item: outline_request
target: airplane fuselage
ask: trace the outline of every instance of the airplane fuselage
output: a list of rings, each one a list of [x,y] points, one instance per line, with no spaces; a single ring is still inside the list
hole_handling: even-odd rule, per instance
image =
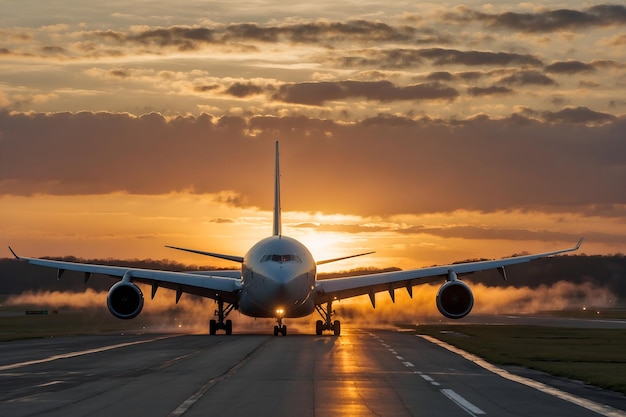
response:
[[[263,239],[252,247],[244,257],[242,265],[242,290],[239,302],[239,311],[247,316],[272,318],[281,317],[291,318],[308,316],[315,311],[315,306],[313,294],[315,288],[316,264],[310,252],[303,244],[292,238],[277,235]]]

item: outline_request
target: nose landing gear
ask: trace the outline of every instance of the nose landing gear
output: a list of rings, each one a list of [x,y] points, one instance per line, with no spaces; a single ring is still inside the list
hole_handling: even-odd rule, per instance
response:
[[[276,312],[278,315],[276,319],[277,325],[274,326],[274,336],[278,336],[279,332],[283,336],[287,336],[287,326],[283,324],[282,320],[283,320],[284,309],[277,309]]]

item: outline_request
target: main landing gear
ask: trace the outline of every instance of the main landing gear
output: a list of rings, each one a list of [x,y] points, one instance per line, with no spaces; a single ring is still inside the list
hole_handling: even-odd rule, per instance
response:
[[[328,301],[325,308],[321,305],[316,305],[316,309],[318,313],[319,313],[323,320],[318,320],[316,323],[316,335],[322,335],[323,331],[326,330],[333,331],[334,336],[340,336],[341,332],[341,325],[339,320],[335,320],[334,322],[331,322],[332,316],[336,313],[332,308],[332,302]]]
[[[218,330],[225,330],[226,335],[232,335],[232,320],[224,320],[230,313],[235,307],[234,304],[228,304],[225,309],[223,300],[217,300],[218,308],[215,312],[215,316],[217,316],[219,320],[210,319],[209,332],[210,335],[215,335]]]

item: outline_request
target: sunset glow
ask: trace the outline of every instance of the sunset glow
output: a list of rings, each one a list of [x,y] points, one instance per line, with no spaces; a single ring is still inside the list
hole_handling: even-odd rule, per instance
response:
[[[575,2],[418,3],[306,2],[185,2],[154,1],[147,12],[143,1],[110,1],[95,7],[76,0],[49,2],[27,0],[0,4],[0,240],[26,256],[74,256],[88,258],[165,258],[191,264],[238,267],[230,263],[164,248],[165,244],[240,255],[272,231],[273,141],[281,141],[283,232],[305,243],[318,260],[372,251],[377,253],[319,268],[323,271],[371,266],[411,268],[475,258],[493,258],[571,246],[585,235],[584,254],[626,253],[626,6],[614,4]]]

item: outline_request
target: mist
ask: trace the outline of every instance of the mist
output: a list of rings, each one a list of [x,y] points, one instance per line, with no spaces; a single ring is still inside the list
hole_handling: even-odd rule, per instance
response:
[[[587,307],[604,307],[615,305],[617,298],[609,289],[590,283],[573,283],[566,281],[559,281],[553,284],[536,287],[496,287],[469,283],[475,298],[474,307],[471,314],[493,315],[502,314],[531,314],[549,310],[577,310]],[[334,302],[333,307],[337,314],[335,318],[348,325],[392,326],[399,323],[436,322],[442,319],[434,303],[440,284],[425,284],[414,288],[412,300],[404,290],[397,290],[394,304],[387,293],[377,293],[376,308],[372,308],[369,298],[365,296]],[[153,299],[146,298],[143,311],[139,317],[147,320],[150,331],[183,331],[193,333],[206,333],[208,324],[217,306],[213,300],[185,294],[176,305],[174,292],[161,289]],[[4,305],[15,306],[43,307],[55,310],[65,310],[100,309],[107,314],[106,305],[107,292],[88,289],[82,292],[45,291],[24,293],[10,296]],[[274,326],[274,320],[249,318],[234,311],[229,317],[234,323],[236,332],[266,332]],[[302,319],[285,319],[291,330],[310,333],[319,317],[313,315]]]

